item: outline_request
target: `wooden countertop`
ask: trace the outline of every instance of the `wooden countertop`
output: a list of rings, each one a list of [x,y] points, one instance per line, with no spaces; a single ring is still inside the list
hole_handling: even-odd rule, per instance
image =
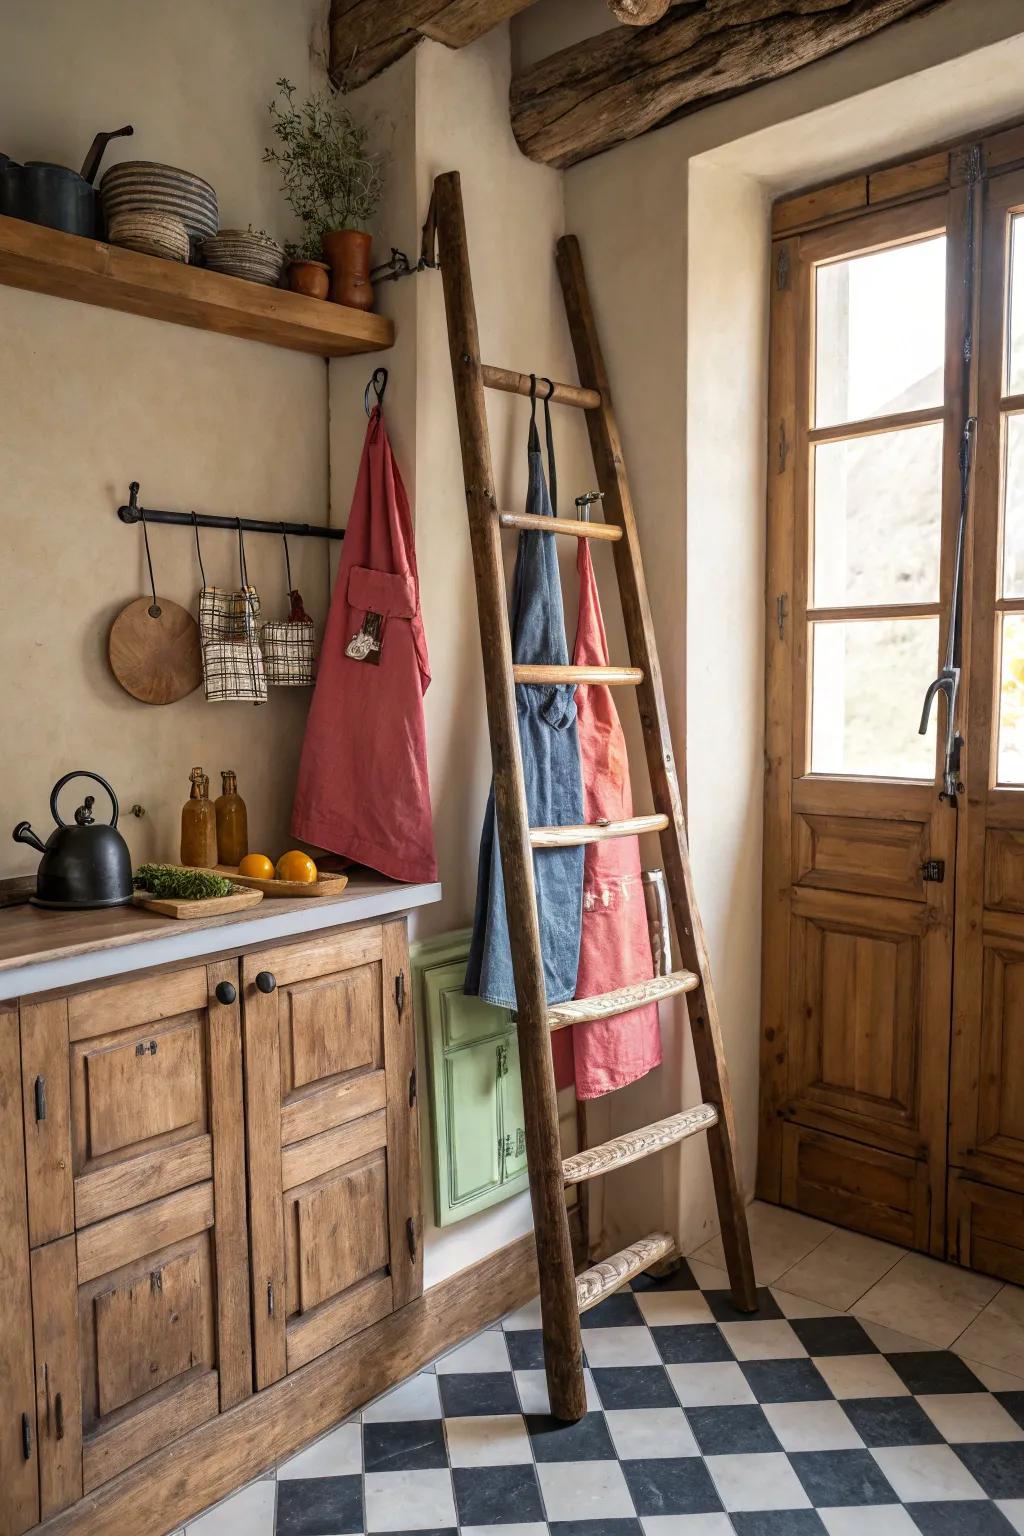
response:
[[[176,920],[133,906],[70,912],[46,910],[28,904],[0,909],[0,998],[16,997],[176,959],[188,958],[398,913],[440,900],[441,888],[436,884],[404,885],[366,871],[359,871],[337,898],[264,899],[260,904],[216,918]]]

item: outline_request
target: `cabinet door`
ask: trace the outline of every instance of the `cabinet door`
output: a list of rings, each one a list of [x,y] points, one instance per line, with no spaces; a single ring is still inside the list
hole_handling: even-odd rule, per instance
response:
[[[0,1003],[0,1384],[0,1534],[16,1536],[38,1522],[39,1514],[35,1427],[28,1226],[21,1093],[22,1084],[18,1011]]]
[[[252,955],[242,962],[254,1303],[256,1385],[264,1387],[406,1303],[422,1291],[418,1139],[412,1010],[406,999],[408,962],[403,921],[336,933]]]
[[[62,1003],[67,1100],[49,1090],[44,1121],[28,1123],[29,1136],[66,1125],[75,1234],[33,1249],[32,1264],[42,1515],[52,1513],[251,1393],[240,1018],[237,1000],[222,1004],[215,990],[224,981],[237,992],[238,965],[219,963],[126,982],[77,995]],[[45,1141],[37,1153],[40,1216],[63,1209]],[[52,1004],[43,1018],[26,1009],[27,1039],[49,1032],[51,1077],[59,1083]],[[29,1160],[29,1188],[33,1194],[33,1159]]]

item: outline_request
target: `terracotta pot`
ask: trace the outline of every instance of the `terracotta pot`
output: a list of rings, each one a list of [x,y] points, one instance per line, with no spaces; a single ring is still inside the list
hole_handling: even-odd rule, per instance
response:
[[[331,267],[330,299],[334,302],[365,310],[371,309],[373,304],[373,291],[369,276],[372,239],[369,234],[358,230],[325,231],[322,238],[323,248]]]
[[[327,300],[330,289],[330,269],[326,263],[310,259],[291,261],[288,271],[288,286],[293,291],[313,298]]]

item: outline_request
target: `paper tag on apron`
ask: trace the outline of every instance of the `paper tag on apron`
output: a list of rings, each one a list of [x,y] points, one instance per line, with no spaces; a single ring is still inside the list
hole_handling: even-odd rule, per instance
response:
[[[365,615],[360,628],[351,638],[345,650],[345,655],[351,659],[376,665],[380,664],[382,624],[382,615],[369,610]]]

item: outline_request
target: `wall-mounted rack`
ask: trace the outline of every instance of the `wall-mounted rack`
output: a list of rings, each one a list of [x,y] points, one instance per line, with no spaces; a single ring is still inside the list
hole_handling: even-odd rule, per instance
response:
[[[139,502],[140,482],[130,482],[128,503],[119,507],[117,514],[121,521],[127,524],[140,522],[237,531],[304,537],[317,537],[332,540],[343,540],[345,529],[289,521],[256,519],[151,509],[142,507]]]

